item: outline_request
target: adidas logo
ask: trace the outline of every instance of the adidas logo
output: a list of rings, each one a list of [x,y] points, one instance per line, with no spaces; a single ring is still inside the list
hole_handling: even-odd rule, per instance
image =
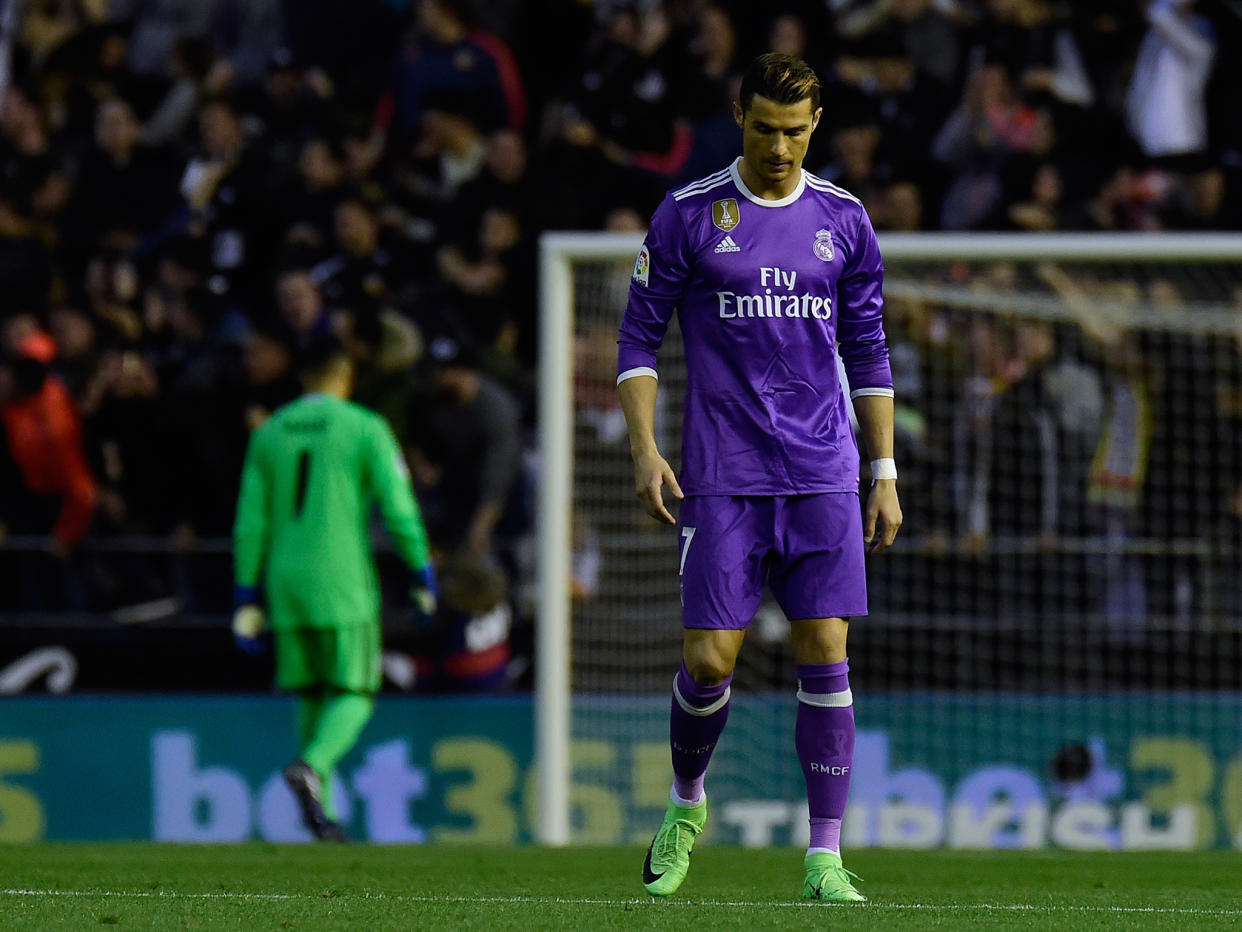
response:
[[[715,247],[715,253],[719,254],[723,253],[740,252],[740,247],[735,243],[729,234]]]

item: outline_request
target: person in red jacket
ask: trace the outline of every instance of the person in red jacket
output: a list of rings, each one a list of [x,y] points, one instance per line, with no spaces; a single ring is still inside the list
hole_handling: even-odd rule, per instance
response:
[[[75,402],[64,382],[48,370],[55,353],[55,344],[47,334],[34,331],[19,342],[8,366],[11,376],[0,390],[0,416],[9,458],[15,468],[18,487],[16,501],[7,502],[1,520],[7,519],[13,532],[51,533],[53,554],[67,555],[84,537],[92,521],[96,507],[97,485],[86,461],[81,418]]]

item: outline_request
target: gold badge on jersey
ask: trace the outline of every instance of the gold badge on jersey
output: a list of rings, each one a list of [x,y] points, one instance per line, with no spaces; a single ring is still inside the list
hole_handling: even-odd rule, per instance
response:
[[[712,217],[714,226],[727,233],[737,226],[739,220],[738,205],[735,198],[727,198],[713,202],[712,208]]]

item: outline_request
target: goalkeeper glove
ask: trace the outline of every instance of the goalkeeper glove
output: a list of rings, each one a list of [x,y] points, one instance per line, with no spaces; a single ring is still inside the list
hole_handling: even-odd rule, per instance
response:
[[[414,572],[414,579],[409,592],[413,608],[413,619],[416,625],[428,625],[435,619],[439,595],[435,573],[433,565],[429,564]]]
[[[235,610],[232,627],[235,642],[242,651],[251,656],[259,656],[267,651],[267,642],[262,636],[266,629],[264,614],[258,603],[258,595],[255,587],[236,587],[235,592]]]

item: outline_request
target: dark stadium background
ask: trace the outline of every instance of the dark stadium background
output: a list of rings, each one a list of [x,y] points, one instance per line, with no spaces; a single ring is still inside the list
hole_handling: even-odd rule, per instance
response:
[[[738,145],[728,106],[742,63],[775,46],[803,53],[822,75],[825,116],[806,165],[862,197],[878,231],[1211,231],[1242,227],[1242,122],[1237,117],[1239,11],[1235,3],[1201,1],[1217,51],[1205,95],[1207,133],[1201,147],[1173,158],[1151,157],[1128,127],[1125,103],[1148,24],[1136,2],[732,2],[361,0],[356,2],[48,0],[9,18],[10,61],[0,118],[0,336],[5,384],[49,375],[66,389],[55,410],[81,422],[81,437],[22,454],[7,435],[0,451],[0,668],[42,646],[63,645],[79,662],[74,690],[264,690],[271,680],[267,661],[242,658],[229,641],[228,532],[247,431],[293,392],[297,347],[325,327],[347,334],[365,372],[358,398],[386,415],[406,446],[437,544],[456,553],[481,496],[499,495],[506,517],[473,554],[504,575],[513,618],[505,671],[470,690],[530,687],[537,302],[536,245],[543,230],[639,230],[664,191],[724,165]],[[986,623],[939,631],[916,611],[854,636],[857,651],[900,642],[905,660],[856,672],[861,687],[1045,688],[1161,686],[1237,687],[1238,633],[1216,628],[1136,639],[1082,633],[1073,591],[1040,627]],[[1151,532],[1201,539],[1217,555],[1216,578],[1231,578],[1239,526],[1227,503],[1242,475],[1235,439],[1201,452],[1202,438],[1177,435],[1180,417],[1238,378],[1236,358],[1218,352],[1155,426],[1167,458],[1142,505]],[[894,555],[876,575],[877,600],[951,616],[991,617],[978,577],[925,551]],[[390,646],[444,651],[444,632],[414,631],[400,608],[400,584],[386,555]],[[490,385],[486,399],[462,400],[436,380],[435,346]],[[931,471],[907,530],[955,530],[938,505],[947,479]],[[791,662],[777,643],[739,674],[759,686],[787,679]],[[981,118],[991,134],[959,159],[947,128],[963,115]],[[510,411],[509,430],[459,437],[463,411]],[[1064,41],[1076,47],[1088,95],[1053,81]],[[1212,480],[1201,501],[1180,501],[1193,448]],[[55,463],[53,487],[33,491],[18,459]],[[932,366],[919,390],[931,401],[951,395],[950,375]],[[1177,613],[1155,566],[1153,612]],[[497,458],[489,489],[475,468],[488,454]]]

